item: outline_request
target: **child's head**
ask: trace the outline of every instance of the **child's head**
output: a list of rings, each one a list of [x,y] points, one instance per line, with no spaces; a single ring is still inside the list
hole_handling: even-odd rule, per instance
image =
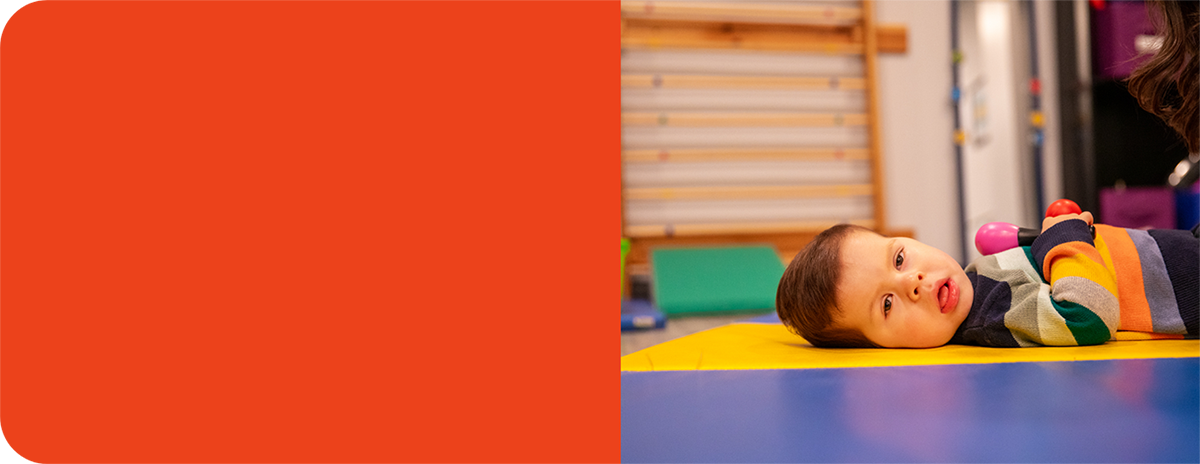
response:
[[[822,232],[795,257],[784,274],[777,291],[776,308],[784,324],[814,345],[822,347],[933,347],[946,344],[970,311],[974,291],[961,266],[944,252],[907,238],[888,238],[866,228],[843,224]]]

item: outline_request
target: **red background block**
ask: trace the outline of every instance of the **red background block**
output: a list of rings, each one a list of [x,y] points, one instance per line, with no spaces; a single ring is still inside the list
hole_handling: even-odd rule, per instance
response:
[[[9,444],[24,457],[39,462],[179,462],[618,461],[619,457],[618,334],[616,327],[619,219],[619,6],[614,2],[108,2],[34,2],[13,15],[0,40],[0,421]]]

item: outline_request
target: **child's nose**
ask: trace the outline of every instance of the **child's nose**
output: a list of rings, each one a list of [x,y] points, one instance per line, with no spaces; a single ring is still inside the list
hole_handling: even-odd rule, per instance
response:
[[[923,290],[922,287],[925,282],[926,275],[922,272],[918,271],[913,271],[909,277],[911,288],[909,292],[909,298],[916,302],[921,296]]]

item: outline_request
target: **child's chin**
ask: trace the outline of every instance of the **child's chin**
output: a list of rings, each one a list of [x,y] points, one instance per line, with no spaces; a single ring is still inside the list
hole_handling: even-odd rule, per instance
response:
[[[921,347],[921,348],[926,349],[935,348],[939,347],[944,346],[949,343],[949,338],[945,341],[940,343],[933,344],[929,344],[931,345]]]
[[[948,337],[946,340],[939,343],[935,341],[929,340],[918,343],[911,344],[906,348],[917,349],[924,349],[935,348],[943,346],[949,343],[950,338]]]

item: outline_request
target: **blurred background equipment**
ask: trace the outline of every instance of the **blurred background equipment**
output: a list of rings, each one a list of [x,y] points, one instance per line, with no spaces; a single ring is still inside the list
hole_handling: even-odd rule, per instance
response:
[[[629,257],[631,269],[644,274],[649,247],[733,243],[764,243],[774,245],[783,260],[789,260],[814,234],[841,221],[887,230],[876,102],[876,53],[903,52],[908,45],[905,26],[877,26],[872,19],[872,2],[798,3],[634,2],[622,2],[622,97],[623,233],[634,242]]]

